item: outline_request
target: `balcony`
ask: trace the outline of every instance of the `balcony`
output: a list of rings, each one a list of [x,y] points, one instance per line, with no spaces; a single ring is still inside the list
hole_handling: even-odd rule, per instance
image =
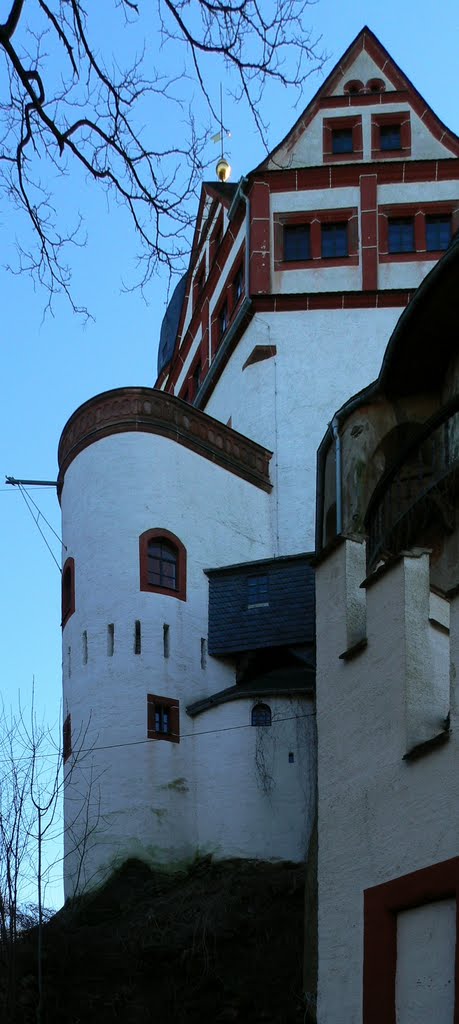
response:
[[[379,482],[371,498],[365,519],[367,538],[367,568],[370,573],[380,561],[415,545],[432,546],[433,539],[453,531],[455,527],[455,509],[459,486],[459,396],[421,428],[415,440],[401,452],[399,457]]]

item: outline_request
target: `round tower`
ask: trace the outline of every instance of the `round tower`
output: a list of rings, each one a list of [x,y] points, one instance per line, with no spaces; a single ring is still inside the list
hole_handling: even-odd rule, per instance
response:
[[[131,855],[175,866],[205,849],[226,856],[292,856],[291,832],[296,818],[298,834],[304,835],[304,776],[292,784],[295,769],[282,767],[276,810],[270,785],[257,774],[256,761],[261,732],[251,727],[266,725],[259,695],[243,688],[226,702],[211,695],[226,693],[236,682],[234,659],[208,657],[208,569],[272,557],[270,513],[269,451],[179,400],[149,388],[126,388],[96,396],[76,411],[63,430],[59,450],[59,480],[65,551],[63,571],[63,685],[64,695],[66,895],[100,880],[117,862]],[[298,723],[279,727],[275,747],[286,766]],[[283,698],[271,700],[271,710],[283,723],[293,705]],[[205,720],[188,708],[200,701],[212,710]]]

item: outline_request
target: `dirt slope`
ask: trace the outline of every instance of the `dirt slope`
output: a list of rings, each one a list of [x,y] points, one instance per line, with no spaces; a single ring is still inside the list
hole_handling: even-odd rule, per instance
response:
[[[304,925],[304,874],[302,866],[236,860],[214,863],[204,858],[187,871],[172,875],[155,871],[136,861],[129,861],[101,890],[64,909],[44,928],[44,1001],[43,1024],[86,1024],[121,1021],[125,1024],[223,1024],[229,1022],[276,1024],[303,1024],[304,1010],[302,996],[302,949]],[[13,1024],[36,1024],[35,952],[36,932],[25,937],[20,950],[18,1006]]]

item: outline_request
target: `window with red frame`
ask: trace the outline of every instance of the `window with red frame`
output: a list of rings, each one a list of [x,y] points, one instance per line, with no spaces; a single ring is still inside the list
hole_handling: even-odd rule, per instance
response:
[[[157,529],[152,529],[142,534],[139,539],[140,575],[140,590],[165,594],[186,601],[186,550],[180,539],[168,531]]]
[[[220,309],[218,316],[218,336],[220,341],[222,339],[228,327],[229,320],[228,305],[227,301],[225,301]]]
[[[237,270],[234,277],[233,286],[233,300],[235,306],[241,297],[243,293],[244,289],[244,285],[243,266],[241,265]]]
[[[381,262],[432,259],[431,254],[440,254],[447,249],[453,235],[459,211],[452,209],[452,204],[427,204],[420,207],[413,205],[385,207],[379,207],[379,258]]]
[[[409,111],[372,115],[372,158],[377,159],[411,155],[411,128]]]
[[[75,571],[74,558],[68,557],[65,562],[62,571],[62,606],[61,610],[62,626],[64,626],[75,610]]]
[[[304,214],[280,214],[275,216],[274,225],[274,269],[296,269],[308,264],[318,267],[328,267],[333,259],[336,265],[343,264],[358,265],[358,224],[357,209],[345,210],[304,212]]]
[[[149,739],[159,739],[178,743],[180,740],[179,725],[179,701],[174,699],[147,694],[147,735]]]

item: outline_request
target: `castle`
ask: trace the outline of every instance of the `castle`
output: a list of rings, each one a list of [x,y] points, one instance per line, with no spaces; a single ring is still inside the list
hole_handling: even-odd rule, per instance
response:
[[[375,36],[366,27],[356,38],[281,144],[238,184],[203,183],[189,270],[176,288],[162,327],[156,387],[123,388],[96,396],[77,409],[64,428],[59,447],[59,481],[66,552],[62,581],[66,862],[66,894],[98,881],[116,863],[131,855],[174,866],[203,851],[222,856],[301,860],[307,856],[316,812],[316,779],[319,787],[319,953],[323,950],[324,1019],[340,1021],[339,984],[327,986],[327,969],[345,972],[350,1020],[355,1018],[355,989],[340,958],[347,925],[360,929],[347,907],[336,942],[331,922],[332,868],[350,873],[366,844],[350,826],[347,846],[325,841],[338,814],[350,814],[351,788],[345,788],[347,756],[371,756],[371,729],[361,745],[365,697],[355,684],[353,705],[343,697],[341,680],[372,656],[364,619],[376,623],[369,603],[385,586],[383,577],[365,592],[359,585],[393,549],[413,539],[392,521],[381,534],[380,519],[389,516],[378,482],[403,445],[416,441],[422,423],[437,412],[444,377],[431,375],[427,355],[420,362],[415,340],[424,327],[423,312],[407,343],[398,344],[427,276],[450,245],[459,211],[459,141],[433,113]],[[444,731],[449,707],[444,682],[437,684],[435,711],[421,711],[408,681],[406,754]],[[439,580],[432,615],[445,628],[444,586]],[[425,555],[405,562],[420,567],[423,608],[429,592]],[[317,686],[318,766],[315,707],[315,574],[317,578]],[[444,658],[444,634],[435,627],[435,665]],[[367,876],[369,888],[386,879],[385,867]],[[396,597],[392,611],[401,631],[403,599]],[[369,533],[368,572],[361,539]],[[362,877],[346,894],[351,907]],[[394,340],[375,386],[389,337]]]

